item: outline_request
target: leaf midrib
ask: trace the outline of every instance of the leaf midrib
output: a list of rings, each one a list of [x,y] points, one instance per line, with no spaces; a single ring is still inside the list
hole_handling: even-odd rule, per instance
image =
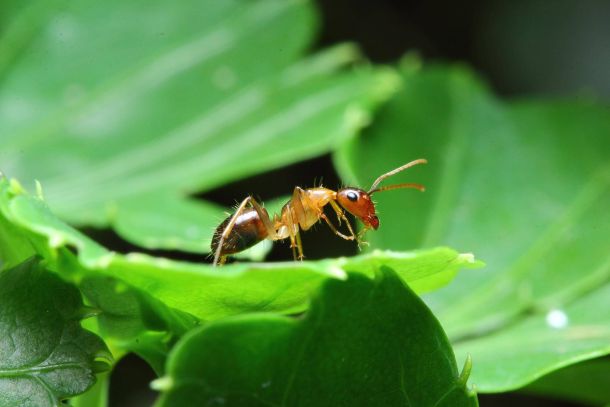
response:
[[[0,369],[0,378],[26,376],[32,376],[38,373],[42,373],[55,370],[74,368],[83,369],[83,367],[80,363],[69,362],[67,363],[54,364],[42,366],[39,365],[22,368],[6,369]]]

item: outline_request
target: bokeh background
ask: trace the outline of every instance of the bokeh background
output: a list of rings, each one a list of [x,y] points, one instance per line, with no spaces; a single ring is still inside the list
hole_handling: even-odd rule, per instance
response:
[[[595,100],[608,104],[610,97],[610,0],[533,0],[525,1],[491,0],[454,1],[444,0],[421,1],[395,0],[312,0],[317,6],[320,17],[317,38],[310,51],[326,49],[333,45],[347,42],[356,44],[367,59],[376,64],[395,63],[407,53],[418,54],[425,63],[461,63],[472,68],[487,82],[494,93],[506,99],[534,98],[547,99],[565,98]],[[194,198],[228,207],[252,193],[264,203],[285,195],[296,185],[308,187],[321,182],[332,188],[342,185],[329,154],[240,180],[194,196]],[[156,377],[147,364],[134,356],[128,356],[119,362],[112,374],[109,406],[150,406],[158,395],[149,389],[149,382]],[[208,261],[199,253],[165,250],[146,250],[127,241],[109,228],[88,226],[81,229],[106,247],[119,252],[144,251],[154,255],[199,262]],[[358,248],[352,243],[338,239],[324,226],[302,235],[308,259],[314,259],[355,254]],[[577,406],[577,404],[535,396],[522,391],[495,395],[480,395],[481,406]],[[266,258],[271,261],[291,259],[291,253],[286,244],[276,244]],[[0,14],[0,29],[9,24]],[[32,77],[33,88],[44,88]],[[1,160],[10,153],[0,151]],[[275,147],[271,144],[266,147],[271,150]]]
[[[602,0],[529,0],[525,1],[489,0],[452,1],[448,0],[316,0],[321,16],[321,26],[315,48],[321,49],[333,44],[348,42],[356,43],[369,60],[378,63],[393,63],[408,52],[417,52],[425,61],[462,62],[474,68],[489,84],[494,92],[506,98],[549,98],[578,97],[598,99],[605,102],[610,101],[610,2]],[[263,201],[284,195],[296,185],[309,186],[320,179],[331,188],[342,184],[333,166],[329,155],[229,184],[199,197],[225,205],[232,205],[246,193],[256,193]],[[113,374],[111,400],[113,406],[150,405],[156,395],[148,389],[148,382],[155,377],[146,364],[135,357],[129,357],[120,362]],[[321,228],[302,235],[309,259],[353,254],[357,251],[353,244],[340,240]],[[516,392],[496,395],[480,395],[480,405],[485,406],[578,406],[576,404]],[[110,231],[90,229],[89,233],[108,246],[121,251],[136,249]],[[268,257],[269,261],[290,259],[290,251],[283,245],[276,244]],[[175,252],[156,252],[152,253],[192,260],[198,256]]]

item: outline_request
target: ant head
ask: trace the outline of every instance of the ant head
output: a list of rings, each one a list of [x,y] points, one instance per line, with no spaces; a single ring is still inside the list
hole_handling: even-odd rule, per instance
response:
[[[340,189],[337,193],[337,200],[340,205],[349,212],[360,219],[364,224],[366,228],[378,229],[379,225],[379,220],[376,215],[375,206],[371,199],[371,195],[378,192],[396,189],[409,188],[417,189],[421,191],[426,190],[421,184],[405,183],[382,187],[378,187],[381,182],[387,178],[415,165],[426,164],[428,160],[422,159],[417,159],[384,174],[378,177],[373,184],[368,192],[357,188],[348,187]]]
[[[374,203],[372,201],[368,192],[357,188],[348,187],[340,189],[337,193],[337,200],[340,205],[349,212],[361,220],[364,224],[366,228],[378,229],[379,225],[379,220],[376,215]]]

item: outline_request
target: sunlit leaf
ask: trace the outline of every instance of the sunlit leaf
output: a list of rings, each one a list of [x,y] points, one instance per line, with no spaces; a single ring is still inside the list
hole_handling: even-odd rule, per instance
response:
[[[8,9],[14,22],[3,34],[11,45],[0,48],[0,160],[3,172],[20,179],[30,189],[35,179],[42,181],[49,204],[60,217],[77,225],[111,226],[127,240],[148,248],[208,252],[210,230],[223,215],[223,209],[206,202],[191,202],[189,194],[205,191],[236,179],[329,152],[369,122],[370,113],[397,87],[398,78],[391,70],[366,67],[346,69],[360,57],[352,46],[340,45],[300,60],[312,41],[315,25],[313,6],[309,2],[296,0],[212,1],[154,2],[93,3],[80,1],[36,2],[30,7]],[[34,25],[35,30],[25,32],[19,28],[24,24]],[[3,58],[13,62],[3,66]]]
[[[329,280],[321,288],[304,318],[298,320],[265,314],[236,317],[208,324],[191,334],[178,344],[168,363],[167,376],[157,381],[154,386],[163,391],[159,406],[207,405],[212,404],[261,406],[270,405],[332,406],[347,405],[477,406],[476,396],[466,388],[468,370],[459,376],[450,345],[439,324],[421,300],[401,282],[397,275],[385,267],[374,282],[360,275],[350,274],[347,281]]]

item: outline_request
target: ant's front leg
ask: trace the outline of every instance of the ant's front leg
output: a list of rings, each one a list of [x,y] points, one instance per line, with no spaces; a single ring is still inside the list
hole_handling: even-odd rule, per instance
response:
[[[351,236],[348,236],[338,231],[336,227],[331,223],[327,216],[323,213],[319,217],[324,220],[327,224],[333,233],[334,233],[338,236],[346,240],[356,240],[356,236],[352,234]]]
[[[369,246],[369,242],[363,240],[364,235],[368,232],[369,228],[367,228],[366,226],[358,233],[357,238],[357,242],[359,250],[363,250],[361,246]]]
[[[356,240],[359,250],[361,250],[363,245],[368,247],[369,243],[363,240],[363,236],[368,230],[368,228],[364,228],[356,235],[354,231],[348,218],[346,217],[344,212],[340,206],[334,201],[330,201],[331,206],[336,213],[338,218],[344,220],[351,235],[349,240]]]

